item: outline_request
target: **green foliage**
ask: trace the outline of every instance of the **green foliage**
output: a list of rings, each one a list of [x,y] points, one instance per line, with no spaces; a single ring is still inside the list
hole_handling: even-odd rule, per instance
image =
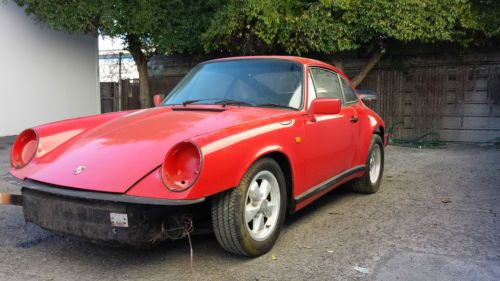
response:
[[[399,47],[408,43],[452,43],[468,46],[472,44],[493,46],[500,41],[500,0],[88,0],[84,1],[76,0],[13,0],[20,6],[24,7],[28,14],[33,14],[56,30],[66,30],[70,32],[99,34],[123,38],[138,67],[140,83],[140,102],[143,107],[148,107],[150,103],[147,60],[156,54],[231,54],[286,53],[290,54],[315,53],[326,55],[363,48],[367,50],[378,49],[363,69],[352,81],[358,85],[378,61],[388,46]]]
[[[27,14],[36,14],[39,20],[46,22],[50,26],[57,30],[67,30],[71,32],[76,32],[87,33],[96,32],[99,27],[99,22],[100,8],[96,1],[84,1],[72,0],[68,1],[60,0],[48,1],[26,0],[14,0],[18,5],[24,7]]]
[[[478,14],[478,18],[479,24],[483,31],[486,38],[496,37],[500,37],[500,1],[496,0],[476,0],[472,2],[475,10]]]
[[[498,5],[496,0],[479,0],[475,2],[468,0],[318,0],[314,1],[272,0],[232,0],[219,11],[202,37],[206,50],[210,52],[225,52],[246,54],[268,52],[283,52],[293,54],[298,54],[310,52],[329,54],[349,50],[355,50],[361,47],[382,45],[388,42],[421,42],[425,43],[452,42],[467,46],[480,34],[486,38],[499,35],[498,10],[484,8]]]
[[[157,54],[198,53],[204,51],[199,39],[207,27],[218,2],[214,0],[203,1],[189,0],[136,0],[132,1],[122,0],[99,1],[95,0],[84,1],[74,0],[41,1],[37,0],[16,0],[17,4],[24,7],[28,14],[35,14],[39,19],[55,29],[78,33],[99,33],[109,36],[122,38],[129,48],[140,48],[147,57]],[[130,44],[137,44],[137,46],[130,46]],[[126,40],[131,37],[135,40]]]
[[[225,0],[107,0],[90,0],[86,1],[68,0],[41,1],[37,0],[15,0],[18,5],[25,7],[28,13],[32,13],[55,29],[63,29],[73,32],[97,33],[125,39],[128,43],[135,42],[147,57],[156,54],[192,54],[215,53],[250,54],[259,53],[287,53],[291,54],[312,53],[331,54],[344,51],[375,47],[393,42],[404,43],[420,42],[427,43],[456,43],[466,46],[473,44],[483,44],[493,37],[498,38],[500,34],[500,1],[496,0]]]

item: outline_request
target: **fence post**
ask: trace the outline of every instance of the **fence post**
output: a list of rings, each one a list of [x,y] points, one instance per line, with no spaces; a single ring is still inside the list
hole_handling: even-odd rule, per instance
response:
[[[118,111],[122,110],[122,106],[121,102],[122,92],[121,80],[122,80],[121,76],[122,64],[122,57],[123,53],[121,52],[119,52],[119,65],[118,82],[119,80],[118,87],[118,107],[117,111]]]

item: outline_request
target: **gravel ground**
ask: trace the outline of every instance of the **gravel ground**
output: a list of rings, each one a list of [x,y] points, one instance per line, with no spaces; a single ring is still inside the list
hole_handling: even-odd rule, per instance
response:
[[[340,187],[298,213],[287,218],[280,238],[271,252],[261,257],[252,259],[230,255],[221,249],[212,235],[193,237],[194,271],[189,273],[189,250],[187,240],[167,242],[152,250],[143,251],[94,245],[81,240],[52,234],[33,225],[25,225],[21,208],[14,206],[0,206],[0,280],[244,280],[500,280],[500,222],[497,217],[500,212],[500,149],[493,147],[455,146],[433,149],[419,149],[389,146],[386,151],[386,166],[381,189],[375,195],[356,195]],[[0,175],[7,173],[11,138],[2,138],[0,142]],[[17,188],[0,181],[0,192],[16,192]]]

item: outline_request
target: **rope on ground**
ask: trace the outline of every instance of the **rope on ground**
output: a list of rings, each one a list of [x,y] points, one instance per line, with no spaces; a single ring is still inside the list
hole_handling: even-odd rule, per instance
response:
[[[482,144],[487,144],[500,145],[500,137],[495,138],[487,141],[475,142],[455,141],[423,140],[422,139],[430,136],[434,136],[439,140],[439,134],[435,132],[431,132],[420,136],[414,139],[404,139],[389,137],[389,143],[395,145],[414,147],[435,147],[442,146],[448,144],[471,144],[475,145]],[[391,125],[386,132],[390,135],[398,125],[405,124],[401,121]]]

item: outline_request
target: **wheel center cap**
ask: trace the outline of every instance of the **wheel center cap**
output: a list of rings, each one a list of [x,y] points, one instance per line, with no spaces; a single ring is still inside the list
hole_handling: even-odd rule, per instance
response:
[[[267,200],[263,200],[263,201],[260,206],[260,212],[262,212],[262,214],[266,217],[270,217],[271,215],[271,210],[268,206],[268,202]]]

